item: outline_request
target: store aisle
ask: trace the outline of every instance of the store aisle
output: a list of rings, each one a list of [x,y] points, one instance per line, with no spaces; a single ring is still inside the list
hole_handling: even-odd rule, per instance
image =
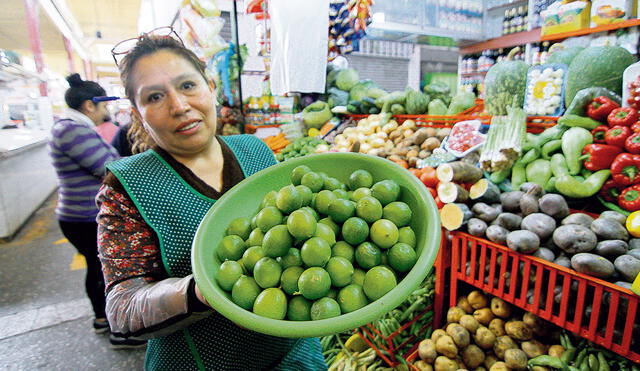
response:
[[[54,216],[55,196],[52,196],[35,214],[12,241],[0,243],[0,350],[0,370],[30,370],[34,369],[53,370],[142,370],[145,350],[127,351],[115,351],[109,348],[108,334],[97,335],[91,329],[92,314],[90,304],[84,293],[84,281],[85,267],[84,258],[63,238]]]

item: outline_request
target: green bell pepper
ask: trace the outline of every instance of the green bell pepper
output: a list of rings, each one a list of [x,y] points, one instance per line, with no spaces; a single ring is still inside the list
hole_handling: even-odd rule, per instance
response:
[[[562,136],[562,145],[561,145],[570,175],[577,175],[582,167],[582,163],[580,159],[583,149],[587,144],[591,144],[593,141],[593,137],[590,131],[586,129],[578,127],[574,127],[566,131]]]
[[[540,152],[543,159],[548,160],[551,158],[552,153],[561,149],[562,141],[561,139],[557,139],[548,142],[542,146],[542,148]]]
[[[527,165],[539,158],[540,153],[539,152],[538,148],[534,147],[527,151],[518,161],[520,163],[524,165]]]
[[[527,181],[535,183],[543,187],[545,186],[552,175],[552,171],[550,165],[550,161],[542,159],[537,159],[526,166],[525,172]]]
[[[546,129],[541,133],[530,138],[531,144],[538,148],[542,148],[543,145],[552,140],[561,139],[563,135],[569,128],[567,125],[558,124],[554,126]]]
[[[592,130],[603,124],[598,121],[594,120],[588,117],[583,117],[578,115],[570,114],[566,114],[558,119],[558,124],[562,124],[571,127],[579,127],[587,129]]]
[[[507,169],[500,170],[492,173],[489,177],[490,180],[495,184],[499,184],[503,182],[511,173],[511,168],[505,168]]]
[[[586,198],[595,195],[600,189],[604,183],[609,177],[611,173],[607,168],[596,172],[581,182],[578,177],[574,177],[570,175],[562,175],[556,179],[555,188],[561,193],[566,196],[574,198]]]
[[[512,190],[519,190],[521,185],[527,181],[526,174],[526,169],[524,165],[520,163],[516,162],[512,168],[511,180]]]
[[[543,189],[548,193],[557,193],[557,190],[555,186],[556,180],[555,176],[551,176],[551,177],[544,186]]]
[[[550,164],[553,176],[557,178],[563,175],[569,175],[569,173],[564,154],[558,153],[552,156],[550,160]]]

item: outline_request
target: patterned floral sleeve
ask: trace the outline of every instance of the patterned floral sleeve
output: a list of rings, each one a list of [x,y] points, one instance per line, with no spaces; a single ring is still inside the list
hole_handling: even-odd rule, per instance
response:
[[[150,282],[168,277],[162,265],[162,261],[156,235],[152,229],[144,220],[132,201],[124,194],[108,185],[103,185],[96,199],[100,210],[97,218],[98,226],[98,236],[99,256],[102,262],[107,292],[115,284],[134,277],[143,277]]]

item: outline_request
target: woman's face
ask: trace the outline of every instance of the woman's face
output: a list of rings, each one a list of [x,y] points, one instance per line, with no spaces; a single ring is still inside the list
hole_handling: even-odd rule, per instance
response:
[[[162,50],[141,58],[137,61],[131,74],[135,103],[138,112],[146,129],[157,144],[168,152],[179,155],[193,155],[209,148],[216,131],[217,116],[214,101],[214,89],[188,60],[167,50]]]

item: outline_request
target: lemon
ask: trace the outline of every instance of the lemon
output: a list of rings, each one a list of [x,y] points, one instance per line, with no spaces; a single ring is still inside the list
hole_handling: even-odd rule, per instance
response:
[[[341,232],[344,240],[348,243],[352,245],[356,245],[361,243],[365,241],[369,235],[369,228],[367,224],[363,219],[356,217],[351,217],[344,222]]]
[[[271,206],[267,206],[258,213],[256,217],[256,224],[259,229],[264,233],[265,233],[273,227],[280,224],[283,219],[283,215],[277,207]]]
[[[336,189],[332,191],[338,198],[348,200],[350,199],[348,192],[342,189]]]
[[[308,172],[302,176],[301,180],[301,184],[309,188],[314,193],[320,192],[323,188],[324,184],[324,179],[318,174],[314,172]]]
[[[388,263],[395,271],[400,272],[408,272],[415,264],[417,260],[417,255],[413,248],[409,245],[404,243],[397,243],[388,250]]]
[[[351,196],[351,200],[355,202],[357,202],[364,197],[369,196],[371,196],[371,190],[368,188],[361,187],[352,192]]]
[[[384,206],[398,199],[400,195],[400,189],[399,185],[395,182],[388,179],[378,182],[371,187],[372,196],[378,199],[381,203]]]
[[[246,241],[247,246],[261,246],[263,241],[264,235],[264,233],[258,228],[254,228],[249,235],[248,239]]]
[[[359,266],[365,269],[369,269],[381,264],[382,260],[382,253],[380,249],[372,243],[368,242],[364,242],[358,246],[355,251],[355,259]]]
[[[237,280],[233,286],[232,291],[232,301],[237,305],[247,310],[252,310],[255,300],[260,293],[261,289],[257,284],[253,278],[243,275]]]
[[[264,249],[260,246],[251,246],[244,252],[242,262],[243,260],[243,265],[245,269],[249,272],[253,272],[256,263],[265,256]]]
[[[340,231],[340,226],[333,221],[330,217],[325,217],[327,218],[320,219],[319,222],[331,228],[331,229],[334,233],[334,235],[338,235]]]
[[[293,266],[284,270],[281,276],[281,280],[280,281],[282,290],[287,294],[292,295],[298,291],[298,280],[300,276],[304,270],[304,268],[297,266]]]
[[[332,285],[336,287],[344,287],[352,282],[352,278],[354,271],[353,265],[346,259],[342,257],[331,257],[325,267],[331,278]]]
[[[312,320],[319,320],[336,317],[340,315],[341,313],[339,304],[332,298],[324,297],[314,302],[311,307],[310,315]]]
[[[287,302],[286,295],[279,288],[267,288],[258,295],[253,306],[253,312],[258,315],[269,318],[280,320],[285,318],[287,311]]]
[[[276,207],[276,202],[277,192],[275,191],[270,191],[264,196],[260,206],[261,209],[270,206]]]
[[[313,216],[316,221],[319,221],[320,219],[320,218],[318,214],[312,207],[306,206],[301,208],[298,210],[303,210],[307,212]]]
[[[255,281],[260,287],[265,288],[275,287],[278,286],[282,272],[282,269],[279,263],[274,259],[268,257],[264,257],[255,264],[253,272]]]
[[[333,191],[334,190],[341,189],[342,185],[340,181],[335,178],[331,177],[327,177],[324,183],[324,189]]]
[[[366,274],[364,280],[363,287],[365,294],[369,300],[374,301],[380,298],[397,286],[395,275],[388,267],[378,266],[370,269]]]
[[[331,227],[323,223],[318,223],[316,227],[316,232],[314,236],[319,237],[325,240],[329,245],[331,247],[336,243],[336,239],[335,234],[331,228]]]
[[[216,279],[221,288],[226,291],[230,291],[238,279],[242,276],[243,272],[242,266],[238,262],[229,260],[222,263],[217,273]]]
[[[403,227],[399,229],[399,233],[398,242],[403,243],[405,243],[414,248],[416,247],[416,237],[414,231],[410,228],[412,227]]]
[[[354,260],[355,249],[345,241],[338,241],[332,248],[332,257],[342,257],[346,259],[353,264]]]
[[[364,270],[360,269],[355,269],[352,278],[352,284],[357,284],[355,285],[363,286],[366,273]]]
[[[293,239],[288,230],[287,226],[283,225],[277,225],[272,228],[265,234],[262,246],[267,257],[278,257],[286,255],[293,244]]]
[[[286,255],[282,257],[278,258],[280,263],[284,270],[285,269],[294,266],[301,266],[303,263],[301,257],[301,255],[299,249],[295,248],[290,248]]]
[[[313,193],[309,187],[303,185],[299,185],[295,187],[297,188],[296,189],[301,196],[302,200],[302,205],[303,207],[308,206],[311,204]]]
[[[344,199],[334,199],[329,205],[328,214],[333,221],[337,223],[342,223],[351,217],[355,215],[355,210],[356,208],[352,201]]]
[[[329,212],[329,205],[334,201],[338,199],[336,195],[332,192],[328,190],[323,190],[318,193],[315,200],[315,209],[319,212],[328,216]]]

